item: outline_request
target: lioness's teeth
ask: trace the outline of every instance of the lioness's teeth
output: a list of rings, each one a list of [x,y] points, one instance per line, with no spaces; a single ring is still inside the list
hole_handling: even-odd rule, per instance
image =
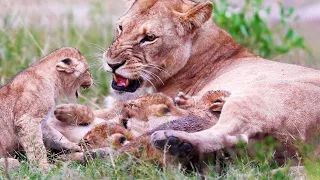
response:
[[[113,77],[116,83],[117,82],[118,82],[117,76],[114,74],[113,73]]]
[[[129,84],[129,79],[126,79],[125,86],[126,88]]]

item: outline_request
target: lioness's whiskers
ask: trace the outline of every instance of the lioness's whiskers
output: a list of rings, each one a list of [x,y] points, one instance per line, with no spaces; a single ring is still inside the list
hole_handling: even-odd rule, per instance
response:
[[[154,77],[160,80],[163,85],[164,85],[164,83],[161,78],[154,73],[150,71],[144,69],[140,69],[143,71],[148,74],[149,74]]]
[[[93,79],[93,85],[101,85],[101,82],[97,80]]]
[[[106,52],[106,49],[105,49],[101,46],[97,44],[93,43],[89,43],[91,42],[87,43],[90,44],[91,47],[94,47],[103,52]]]
[[[92,58],[103,58],[103,54],[99,53],[94,53],[88,57]]]
[[[98,71],[101,71],[103,68],[103,66],[100,66],[98,69]]]
[[[99,67],[99,68],[103,65],[98,61],[91,61],[90,63],[89,61],[89,66],[90,68],[95,67]]]
[[[141,76],[145,79],[156,89],[157,89],[155,86],[148,77],[147,75],[140,71],[138,71],[140,75]]]
[[[160,66],[152,64],[148,64],[144,66],[152,68],[154,68],[163,72],[167,74],[169,77],[174,79],[172,75],[165,70],[160,67]]]

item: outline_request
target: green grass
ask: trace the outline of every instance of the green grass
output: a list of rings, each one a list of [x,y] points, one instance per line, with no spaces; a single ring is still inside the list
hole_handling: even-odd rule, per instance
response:
[[[13,75],[22,70],[32,63],[54,50],[63,46],[70,46],[78,48],[84,55],[91,64],[91,71],[96,81],[96,85],[89,90],[82,92],[83,96],[79,103],[103,107],[103,102],[104,96],[108,95],[110,76],[101,69],[102,61],[101,57],[103,48],[107,48],[110,44],[112,39],[112,25],[104,20],[105,12],[98,2],[91,5],[90,13],[91,23],[88,27],[83,27],[75,24],[71,15],[66,15],[67,25],[58,24],[53,27],[38,27],[34,25],[23,24],[17,27],[11,23],[20,18],[17,16],[9,14],[2,19],[4,25],[0,29],[0,85],[4,85]],[[239,14],[227,14],[226,11],[229,6],[224,0],[220,5],[215,5],[214,14],[213,18],[217,24],[225,29],[240,43],[257,54],[267,58],[272,58],[298,50],[307,50],[302,38],[287,24],[287,19],[291,17],[292,9],[286,11],[282,8],[282,21],[272,28],[259,15],[258,10],[270,11],[261,7],[261,3],[247,0],[247,4]],[[10,175],[12,179],[202,179],[198,173],[186,173],[177,167],[164,169],[159,168],[147,161],[134,159],[130,156],[109,160],[96,160],[85,166],[77,163],[67,163],[59,162],[57,167],[46,174],[36,168],[30,167],[28,163],[24,162],[23,167],[16,171],[11,171]],[[214,165],[208,165],[209,173],[206,175],[208,179],[286,179],[290,178],[289,173],[277,173],[273,175],[269,172],[278,165],[269,163],[273,153],[273,146],[256,145],[258,153],[253,158],[249,158],[246,153],[235,159],[234,163],[228,164],[222,174],[214,173]],[[318,169],[320,169],[320,163],[316,161],[307,161],[308,173],[309,171],[312,177],[320,177]]]

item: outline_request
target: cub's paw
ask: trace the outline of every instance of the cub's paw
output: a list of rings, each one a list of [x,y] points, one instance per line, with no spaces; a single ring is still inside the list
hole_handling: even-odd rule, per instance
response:
[[[7,163],[8,167],[7,165],[8,170],[16,170],[20,168],[21,166],[20,162],[16,159],[11,158],[7,158],[7,161],[8,165]],[[0,158],[0,167],[1,169],[5,169],[6,165],[5,160],[6,162],[5,158]]]
[[[157,131],[151,135],[151,142],[155,148],[159,149],[163,152],[167,152],[171,155],[181,157],[179,158],[187,157],[194,149],[193,145],[185,140],[184,138],[178,138],[181,137],[187,137],[189,133],[178,131]]]
[[[47,173],[53,169],[57,167],[56,166],[52,164],[46,163],[40,163],[39,165],[40,169]]]
[[[105,160],[109,159],[113,157],[117,154],[116,150],[113,150],[115,149],[108,147],[104,147],[106,148],[100,148],[87,151],[86,152],[82,152],[72,153],[72,159],[77,161],[81,163],[87,163],[92,160],[99,159],[105,159]]]
[[[174,103],[179,107],[183,109],[189,108],[190,107],[194,105],[195,104],[195,100],[190,96],[182,92],[179,92],[177,96],[174,99]]]
[[[65,148],[71,151],[72,152],[78,152],[82,151],[81,147],[76,143],[75,143],[69,142],[71,143],[66,144]]]
[[[55,117],[60,121],[63,122],[70,124],[77,125],[83,125],[90,124],[94,119],[94,115],[91,109],[86,106],[77,104],[63,104],[58,106],[57,106],[54,112]]]

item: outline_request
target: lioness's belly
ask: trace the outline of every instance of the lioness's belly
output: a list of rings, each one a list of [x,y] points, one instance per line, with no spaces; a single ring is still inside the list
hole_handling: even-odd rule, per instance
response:
[[[228,72],[223,73],[218,77],[209,83],[200,91],[196,95],[201,96],[210,90],[225,90],[230,92],[235,93],[239,91],[246,91],[249,87],[258,82],[275,82],[288,81],[306,83],[312,83],[315,85],[320,86],[320,71],[300,66],[281,63],[271,61],[267,60],[258,60],[254,61],[247,61],[234,67],[228,70]]]
[[[243,119],[247,122],[252,122],[259,131],[273,134],[278,138],[284,142],[288,142],[295,139],[288,139],[288,133],[293,137],[298,137],[303,140],[308,140],[308,133],[320,133],[320,71],[293,65],[279,63],[267,61],[263,61],[255,64],[244,64],[224,74],[209,84],[198,93],[200,96],[209,90],[226,90],[232,93],[222,110],[222,114],[226,112],[225,106],[228,114],[235,114],[227,117]]]

